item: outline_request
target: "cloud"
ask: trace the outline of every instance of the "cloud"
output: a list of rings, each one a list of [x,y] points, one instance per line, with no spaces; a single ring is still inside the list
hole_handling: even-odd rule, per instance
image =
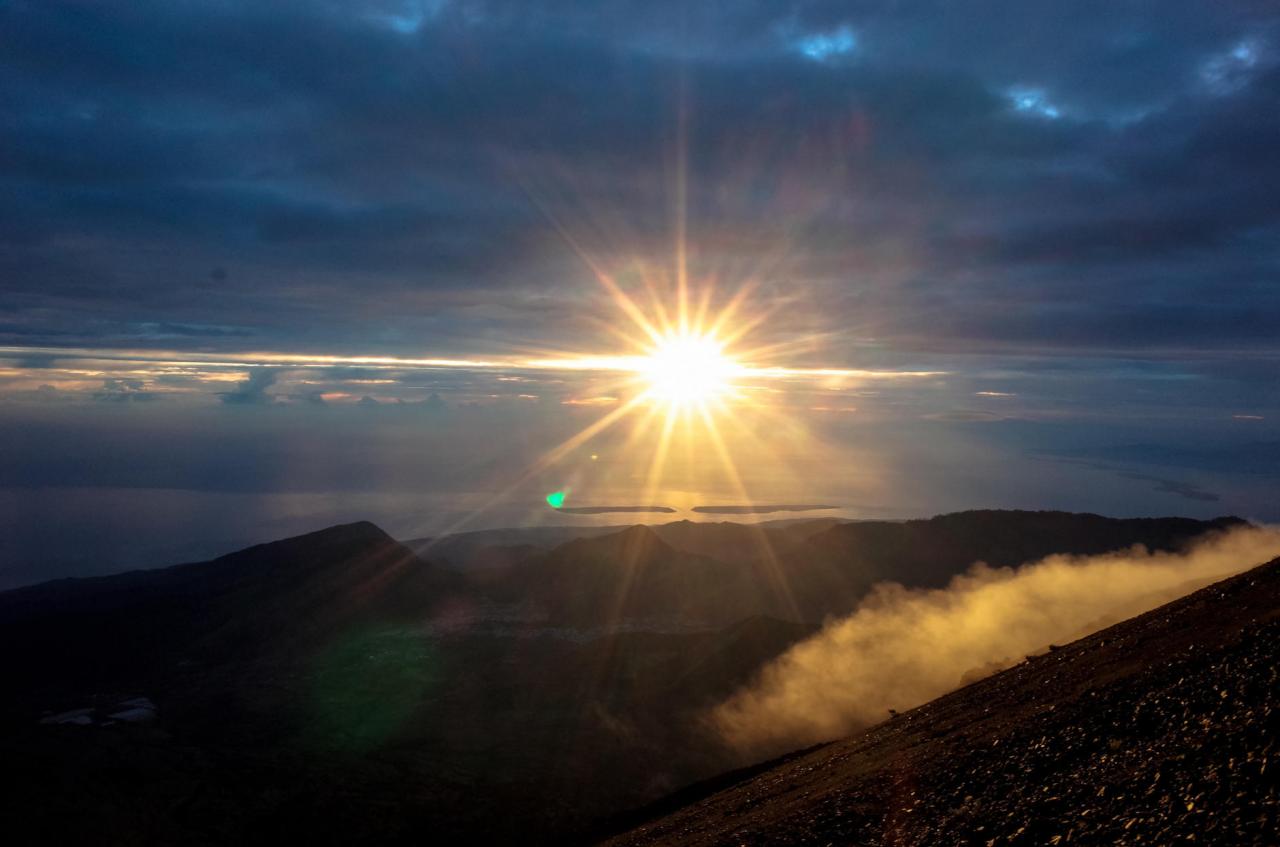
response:
[[[143,402],[155,400],[158,395],[146,389],[146,383],[139,379],[130,379],[110,378],[104,380],[100,391],[94,393],[93,398],[98,401],[107,402]],[[41,390],[49,386],[40,386]]]
[[[1041,89],[1018,86],[1009,90],[1007,94],[1013,106],[1017,111],[1031,113],[1045,118],[1056,119],[1062,116],[1060,109],[1049,101],[1047,94]]]
[[[1233,94],[1248,84],[1259,65],[1267,58],[1267,49],[1258,39],[1247,38],[1236,43],[1228,50],[1214,55],[1204,62],[1200,69],[1200,76],[1207,89],[1212,93],[1219,96]]]
[[[1221,498],[1217,494],[1190,483],[1172,479],[1130,472],[1119,472],[1121,476],[1135,480],[1146,481],[1154,483],[1154,490],[1158,492],[1171,493],[1189,500],[1204,502],[1218,502]]]
[[[672,3],[372,3],[177,4],[142,1],[123,13],[83,4],[13,3],[0,10],[0,27],[12,34],[0,80],[7,102],[0,173],[0,230],[13,240],[0,261],[11,311],[0,313],[0,338],[56,343],[173,337],[224,348],[250,333],[271,348],[341,342],[444,346],[475,337],[556,339],[595,283],[545,218],[548,211],[605,256],[666,256],[670,234],[670,160],[681,96],[688,114],[692,259],[702,272],[752,274],[786,256],[776,275],[820,293],[821,324],[875,336],[892,347],[963,342],[1024,347],[1047,337],[1087,350],[1110,340],[1193,335],[1196,345],[1234,344],[1242,330],[1259,344],[1280,303],[1256,276],[1275,257],[1262,231],[1274,226],[1276,104],[1271,42],[1276,16],[1261,8],[1228,12],[1185,1],[1164,4],[1158,21],[1126,4],[1093,4],[1088,14],[1066,16],[1051,2],[1012,3],[962,11],[949,4],[744,3],[693,12]],[[1227,91],[1205,96],[1203,73],[1231,82]],[[1233,308],[1203,309],[1208,285]],[[927,305],[954,297],[941,321]],[[121,238],[145,249],[118,251]]]
[[[1094,446],[1083,449],[1051,451],[1066,458],[1062,461],[1076,460],[1109,470],[1120,470],[1097,460],[1182,469],[1219,474],[1257,474],[1269,477],[1280,475],[1280,440],[1247,440],[1236,442],[1144,442]]]
[[[973,423],[1008,420],[1008,416],[993,412],[979,410],[957,409],[923,415],[922,417],[927,420],[935,420],[956,423]]]
[[[816,61],[824,61],[854,52],[857,46],[856,36],[850,28],[842,25],[830,31],[808,34],[797,39],[795,43],[798,50],[807,57]]]
[[[275,402],[275,398],[267,393],[267,389],[276,383],[278,376],[277,370],[273,368],[257,368],[250,371],[246,379],[237,385],[233,391],[220,393],[220,397],[223,403],[231,405],[263,405]]]
[[[1221,496],[1190,482],[1140,472],[1099,462],[1068,458],[1059,458],[1055,461],[1067,464],[1073,464],[1114,473],[1126,479],[1153,483],[1152,491],[1173,494],[1188,500],[1207,503],[1221,501]]]
[[[1280,531],[1270,528],[1244,527],[1205,537],[1183,553],[1151,553],[1140,547],[1092,557],[1054,556],[1016,568],[993,569],[979,563],[942,590],[911,590],[895,584],[880,584],[850,617],[828,623],[818,635],[797,645],[765,668],[759,679],[719,706],[709,718],[728,743],[748,756],[757,758],[841,736],[885,719],[890,711],[910,708],[1053,645],[1073,640],[1280,555]]]

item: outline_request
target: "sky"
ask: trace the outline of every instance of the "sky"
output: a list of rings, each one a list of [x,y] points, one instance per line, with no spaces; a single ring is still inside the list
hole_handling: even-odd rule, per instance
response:
[[[1120,515],[1228,515],[1280,521],[1280,162],[1280,11],[1270,2],[732,2],[360,2],[2,2],[0,29],[0,586],[202,557],[341,520],[372,518],[400,537],[507,524],[567,522],[541,498],[560,489],[578,506],[662,503],[687,518],[698,504],[827,503],[849,517],[907,517],[968,508],[1060,508]],[[624,360],[654,340],[644,330],[674,316],[683,290],[746,371],[709,414],[649,415]]]

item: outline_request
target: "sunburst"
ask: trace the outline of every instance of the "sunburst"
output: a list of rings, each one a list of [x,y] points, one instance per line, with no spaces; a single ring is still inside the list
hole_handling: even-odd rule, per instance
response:
[[[708,256],[689,249],[686,234],[685,146],[681,129],[676,176],[672,249],[660,258],[634,248],[634,233],[614,209],[575,208],[573,192],[558,182],[540,189],[543,171],[513,170],[528,196],[599,285],[612,308],[598,318],[599,339],[612,338],[612,349],[583,350],[581,341],[555,350],[530,348],[504,364],[519,372],[582,373],[575,393],[560,401],[576,415],[598,406],[601,412],[581,429],[545,451],[500,489],[476,514],[507,499],[536,480],[558,489],[548,503],[554,508],[568,507],[568,489],[578,502],[598,483],[613,496],[624,490],[644,504],[656,503],[659,494],[684,502],[729,496],[748,506],[758,503],[746,484],[767,486],[776,498],[780,482],[812,487],[813,479],[801,469],[813,452],[802,405],[808,395],[851,389],[868,380],[911,379],[940,375],[933,371],[876,371],[800,364],[815,354],[819,341],[811,332],[787,339],[773,319],[775,304],[794,301],[794,297],[768,297],[760,291],[781,266],[776,250],[770,249],[757,266],[717,266]],[[499,371],[504,362],[483,362]],[[547,171],[558,181],[564,171]],[[750,473],[739,472],[739,461]]]
[[[671,333],[652,345],[647,355],[640,360],[641,376],[648,383],[647,396],[667,405],[670,410],[678,412],[703,409],[732,395],[735,378],[742,374],[744,367],[725,351],[725,345],[712,334],[695,331]]]
[[[735,497],[747,503],[754,502],[742,481],[731,445],[754,441],[754,435],[743,424],[743,417],[770,414],[750,398],[759,381],[779,378],[775,358],[784,347],[745,346],[751,332],[769,316],[766,311],[747,306],[752,285],[744,284],[728,299],[716,305],[714,288],[710,282],[699,283],[696,294],[691,297],[689,277],[678,260],[674,286],[660,273],[639,274],[642,289],[629,293],[594,262],[589,262],[617,310],[617,318],[605,328],[632,352],[620,355],[583,357],[591,370],[620,372],[607,388],[620,397],[620,404],[546,457],[556,462],[606,430],[629,421],[630,430],[623,442],[633,461],[649,449],[643,494],[644,502],[653,502],[662,492],[673,461],[692,455],[704,456],[697,463],[704,473],[718,467],[717,476],[730,486]],[[759,457],[769,452],[749,442],[746,447]],[[689,471],[687,457],[678,469]],[[732,428],[732,439],[722,430]]]

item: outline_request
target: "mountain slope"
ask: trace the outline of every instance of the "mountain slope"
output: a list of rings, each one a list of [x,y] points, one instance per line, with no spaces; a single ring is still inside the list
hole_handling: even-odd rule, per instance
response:
[[[913,587],[940,587],[979,560],[995,566],[1014,566],[1055,554],[1091,555],[1141,544],[1152,550],[1175,551],[1203,534],[1244,523],[1235,517],[1204,521],[1185,519],[1122,519],[1059,512],[973,511],[902,522],[833,523],[819,520],[762,529],[746,525],[678,522],[657,527],[636,526],[608,534],[576,539],[497,573],[488,572],[484,579],[506,591],[501,600],[526,600],[559,625],[588,627],[660,619],[716,628],[754,614],[810,623],[851,612],[877,582],[894,581]]]
[[[807,538],[843,523],[837,518],[820,518],[811,520],[790,520],[779,522],[751,523],[678,521],[652,526],[653,531],[668,544],[683,551],[712,557],[730,563],[745,563],[773,559],[793,549]]]
[[[777,568],[787,583],[796,612],[802,619],[817,621],[828,615],[848,613],[876,582],[891,581],[915,587],[941,587],[978,560],[996,567],[1015,566],[1055,554],[1092,555],[1127,548],[1139,543],[1151,550],[1176,551],[1201,534],[1245,523],[1238,518],[1226,517],[1205,521],[1181,518],[1120,519],[1087,514],[1047,511],[975,510],[900,522],[860,522],[839,524],[813,535],[782,557]]]
[[[404,545],[422,557],[442,566],[463,570],[479,569],[517,563],[521,550],[530,554],[543,553],[575,539],[615,533],[623,529],[623,525],[609,526],[573,526],[521,527],[468,531],[431,538],[416,538],[403,541]]]
[[[709,782],[703,797],[607,842],[614,845],[861,844],[1166,844],[1171,843],[1272,844],[1280,830],[1280,793],[1266,771],[1276,769],[1275,729],[1280,700],[1274,649],[1280,641],[1280,559],[1276,560],[947,695],[849,738],[779,762],[775,767]],[[695,789],[681,794],[685,802],[700,793]]]
[[[211,561],[90,579],[60,580],[0,594],[0,654],[16,690],[48,701],[51,694],[91,691],[99,684],[113,688],[154,687],[173,675],[177,667],[232,665],[263,656],[305,653],[337,629],[357,620],[380,620],[419,616],[450,586],[450,576],[427,565],[372,524],[363,521],[249,548]],[[6,698],[4,706],[14,707],[16,698]]]
[[[568,633],[531,624],[481,600],[464,574],[423,562],[371,524],[363,522],[252,548],[212,561],[92,580],[66,580],[0,594],[0,658],[6,670],[5,696],[0,697],[0,757],[24,784],[0,800],[0,815],[36,840],[87,844],[276,842],[335,843],[545,843],[595,817],[639,804],[727,766],[714,744],[698,745],[691,718],[712,697],[740,685],[765,662],[811,630],[787,622],[757,620],[725,631]],[[662,561],[647,570],[656,575],[703,560],[675,552],[641,528],[567,555],[565,579],[552,593],[576,596],[573,568],[602,569],[630,561]]]
[[[509,591],[544,612],[551,622],[572,626],[607,626],[625,622],[662,621],[703,626],[721,626],[748,615],[770,611],[761,607],[761,599],[749,568],[678,550],[665,542],[648,526],[635,526],[613,534],[574,540],[512,570]]]

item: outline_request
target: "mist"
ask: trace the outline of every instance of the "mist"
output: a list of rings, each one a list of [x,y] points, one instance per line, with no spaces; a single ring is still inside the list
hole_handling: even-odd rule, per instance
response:
[[[908,709],[1023,660],[1025,656],[1086,635],[1153,608],[1213,582],[1280,556],[1280,529],[1244,526],[1203,537],[1182,553],[1151,553],[1141,546],[1097,556],[1056,555],[1014,568],[992,568],[978,562],[943,589],[908,589],[894,583],[879,584],[852,615],[826,624],[820,633],[790,649],[764,669],[756,680],[713,710],[709,719],[724,740],[744,758],[761,758],[845,735],[887,718],[890,710]]]

